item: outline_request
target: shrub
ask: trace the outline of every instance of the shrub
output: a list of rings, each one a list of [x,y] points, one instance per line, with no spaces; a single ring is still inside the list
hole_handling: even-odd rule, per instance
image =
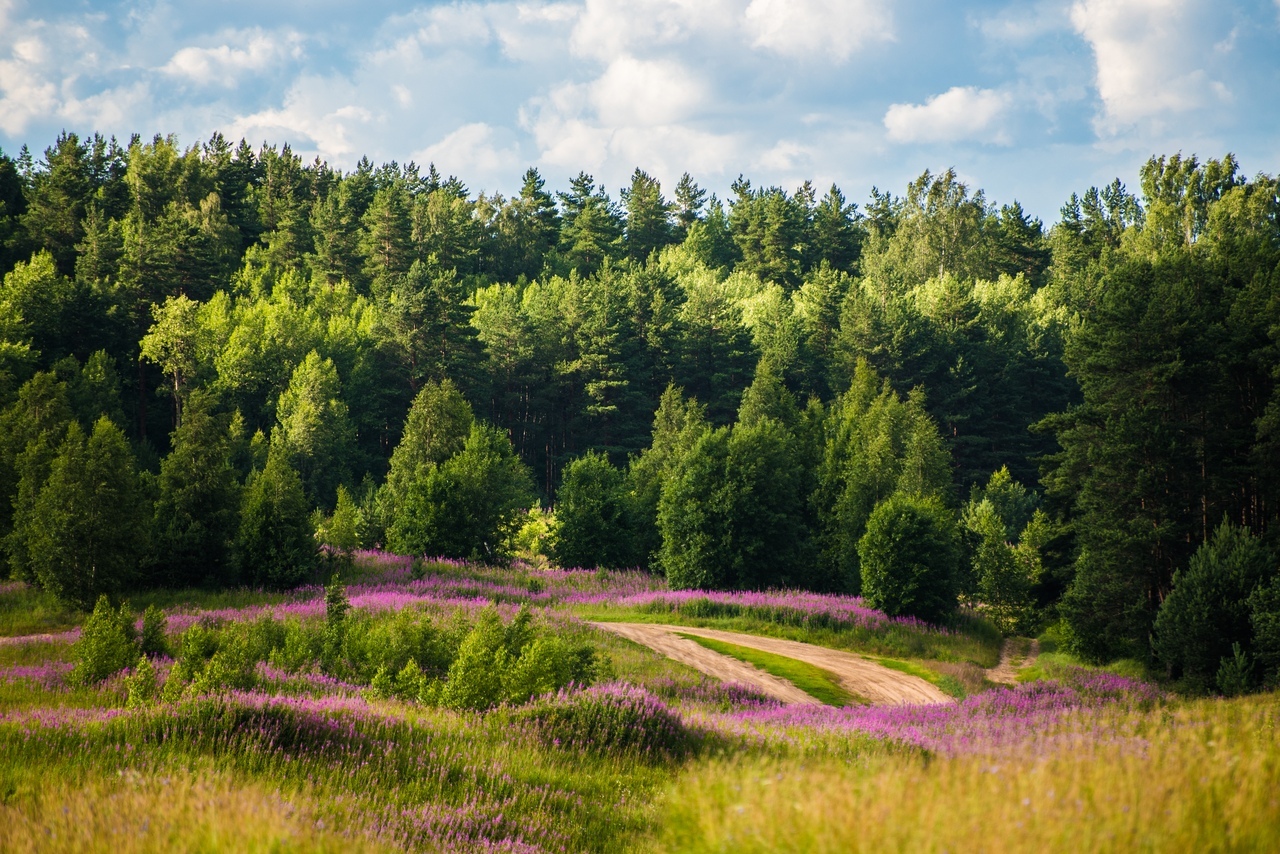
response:
[[[563,567],[595,567],[622,568],[636,565],[640,562],[635,553],[632,531],[632,512],[623,472],[614,467],[603,454],[589,453],[570,462],[564,469],[555,512],[556,525],[553,548],[556,561]]]
[[[1197,688],[1204,689],[1214,685],[1223,660],[1234,661],[1236,646],[1247,655],[1254,649],[1249,597],[1274,574],[1273,556],[1261,541],[1250,535],[1248,529],[1224,523],[1214,533],[1211,539],[1197,550],[1186,567],[1175,574],[1172,590],[1162,603],[1155,622],[1154,652],[1172,676],[1181,676]]]
[[[140,641],[140,650],[142,655],[153,658],[169,654],[169,647],[166,634],[167,630],[167,619],[162,611],[154,605],[150,605],[144,612],[142,631]]]
[[[951,514],[939,501],[898,494],[877,505],[868,520],[866,532],[857,544],[862,576],[862,590],[868,604],[893,616],[907,615],[934,622],[941,622],[951,615],[957,604],[956,582],[958,557],[955,529]]]
[[[693,745],[692,735],[679,716],[656,697],[644,690],[627,684],[616,683],[580,690],[567,690],[539,701],[520,714],[519,718],[529,722],[539,737],[547,743],[567,748],[615,754],[624,754],[658,757],[677,757],[686,754]]]
[[[538,633],[532,624],[532,616],[523,608],[505,627],[495,609],[486,609],[462,642],[448,671],[447,680],[430,694],[430,699],[453,709],[486,710],[502,703],[521,704],[538,695],[553,692],[573,683],[588,684],[596,678],[600,665],[592,648],[585,645],[574,645],[560,637]]]
[[[506,669],[510,655],[507,648],[501,619],[495,609],[487,609],[482,612],[476,625],[463,641],[449,669],[447,680],[440,693],[440,702],[447,707],[462,710],[484,710],[497,705],[502,699],[502,672]]]
[[[76,662],[68,681],[75,685],[87,685],[99,682],[135,663],[140,655],[135,641],[132,615],[125,604],[118,611],[112,609],[106,596],[102,594],[97,601],[94,610],[83,626],[80,638],[74,643],[73,652]]]
[[[159,687],[155,671],[149,659],[143,655],[139,661],[134,671],[125,681],[127,693],[127,708],[137,708],[149,704],[159,693]]]
[[[1238,696],[1247,692],[1253,687],[1253,665],[1247,653],[1242,650],[1239,643],[1234,643],[1231,657],[1223,657],[1217,672],[1215,682],[1216,686],[1221,693],[1228,697]]]

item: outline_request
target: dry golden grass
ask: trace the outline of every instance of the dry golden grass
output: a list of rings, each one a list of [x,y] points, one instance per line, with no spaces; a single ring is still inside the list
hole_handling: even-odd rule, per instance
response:
[[[132,854],[170,852],[356,852],[381,850],[363,838],[349,838],[323,826],[305,805],[293,803],[259,785],[236,782],[225,773],[142,774],[128,771],[120,775],[95,777],[77,784],[59,780],[10,795],[0,807],[0,852],[102,852],[106,854]]]
[[[880,753],[850,764],[740,760],[693,768],[673,785],[668,794],[664,828],[656,845],[659,850],[690,852],[931,852],[983,852],[1280,851],[1280,698],[1272,695],[1240,701],[1202,701],[1177,708],[1076,718],[1052,736],[1009,757],[922,758]]]

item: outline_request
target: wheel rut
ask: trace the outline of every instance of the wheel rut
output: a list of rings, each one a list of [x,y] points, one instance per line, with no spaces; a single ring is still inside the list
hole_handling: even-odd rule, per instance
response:
[[[591,625],[643,645],[718,679],[750,685],[783,702],[794,704],[819,704],[817,700],[790,683],[746,663],[708,649],[680,634],[704,637],[772,653],[805,662],[831,672],[846,691],[865,698],[874,705],[915,705],[953,702],[952,698],[924,679],[888,668],[854,653],[794,641],[713,629],[661,624],[596,622]]]

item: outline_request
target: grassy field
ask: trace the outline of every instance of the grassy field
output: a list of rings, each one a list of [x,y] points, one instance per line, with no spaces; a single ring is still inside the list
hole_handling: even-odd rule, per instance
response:
[[[0,588],[0,851],[686,851],[1035,850],[1265,851],[1280,849],[1280,705],[1271,694],[1230,701],[1182,701],[1133,676],[1087,669],[1056,652],[1043,656],[1013,688],[991,686],[980,676],[1000,645],[988,626],[972,619],[944,628],[888,619],[851,598],[789,593],[673,593],[654,578],[633,573],[510,570],[367,554],[348,581],[349,612],[335,621],[319,587],[282,594],[189,591],[137,598],[166,611],[168,650],[100,681],[77,684],[87,647],[79,630],[86,618],[19,584]],[[958,703],[921,707],[851,706],[828,675],[780,656],[693,638],[791,681],[830,705],[786,707],[746,686],[722,684],[587,623],[598,618],[657,621],[751,631],[854,651],[952,688]]]

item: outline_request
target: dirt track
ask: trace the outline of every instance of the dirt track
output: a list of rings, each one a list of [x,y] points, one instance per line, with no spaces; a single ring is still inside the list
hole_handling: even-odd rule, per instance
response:
[[[792,641],[718,630],[682,626],[638,623],[592,623],[596,626],[653,649],[671,658],[716,678],[750,685],[786,703],[801,704],[817,704],[817,700],[786,681],[770,675],[748,664],[710,650],[689,639],[680,637],[678,633],[705,637],[773,653],[809,663],[835,674],[843,688],[878,705],[907,705],[951,702],[952,698],[933,685],[920,678],[884,667],[853,653]]]
[[[1027,644],[1023,644],[1019,639],[1011,638],[1006,638],[1002,646],[1000,662],[996,667],[986,670],[985,674],[988,681],[1000,684],[1012,685],[1016,684],[1016,677],[1019,670],[1033,663],[1039,654],[1039,641],[1033,639]]]

